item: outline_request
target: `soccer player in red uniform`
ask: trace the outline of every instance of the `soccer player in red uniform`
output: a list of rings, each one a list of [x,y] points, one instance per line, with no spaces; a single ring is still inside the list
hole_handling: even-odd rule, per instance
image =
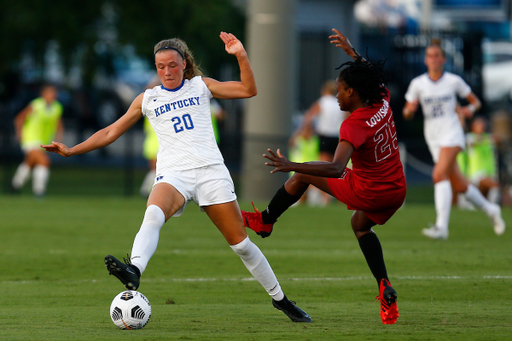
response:
[[[345,63],[336,81],[338,103],[341,110],[349,112],[350,116],[344,121],[340,128],[340,136],[333,162],[317,162],[295,163],[285,158],[278,149],[276,153],[268,149],[269,155],[263,154],[269,160],[265,164],[274,168],[270,173],[295,171],[293,176],[279,189],[263,212],[242,212],[245,225],[263,237],[269,236],[278,217],[299,199],[309,186],[313,185],[323,191],[332,195],[347,205],[347,209],[354,210],[351,220],[353,230],[372,273],[377,280],[381,305],[380,313],[383,324],[394,324],[398,316],[398,309],[396,303],[397,293],[390,285],[380,242],[372,227],[378,224],[382,225],[403,205],[406,193],[406,183],[402,165],[400,161],[395,125],[389,102],[389,92],[385,86],[387,74],[383,69],[383,61],[372,62],[363,58],[358,54],[344,35],[333,29],[336,34],[330,36],[331,42],[342,48],[355,61]],[[353,169],[346,168],[348,160],[352,159]]]

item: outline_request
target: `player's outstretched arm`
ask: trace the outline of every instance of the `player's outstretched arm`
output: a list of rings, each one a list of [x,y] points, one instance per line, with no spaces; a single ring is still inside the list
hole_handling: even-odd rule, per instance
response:
[[[115,141],[140,119],[142,116],[142,102],[143,94],[140,94],[132,103],[127,112],[120,118],[118,120],[107,127],[98,131],[85,141],[71,148],[59,142],[53,142],[49,145],[41,145],[41,147],[50,152],[54,152],[66,157],[83,154],[108,145]]]
[[[350,42],[347,37],[346,37],[340,32],[336,29],[332,29],[335,33],[335,34],[328,37],[331,39],[330,43],[335,45],[336,47],[340,47],[344,50],[347,55],[355,60],[360,57],[360,56],[354,48]]]
[[[220,82],[212,78],[204,77],[203,80],[212,93],[214,97],[226,99],[247,98],[255,96],[257,92],[256,82],[254,76],[248,57],[247,53],[241,42],[231,33],[221,32],[220,37],[225,44],[225,48],[228,53],[233,55],[237,58],[240,70],[240,82],[236,81]]]
[[[289,161],[281,152],[279,148],[275,154],[271,149],[266,150],[270,153],[262,155],[271,162],[265,162],[265,165],[275,167],[270,173],[281,172],[287,172],[294,171],[299,173],[323,177],[332,177],[337,178],[341,177],[350,158],[354,150],[353,144],[343,140],[338,145],[335,154],[333,162],[317,161],[302,163],[297,163]]]

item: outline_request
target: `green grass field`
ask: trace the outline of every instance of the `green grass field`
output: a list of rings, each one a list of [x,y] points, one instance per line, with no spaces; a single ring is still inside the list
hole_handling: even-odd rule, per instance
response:
[[[158,249],[142,278],[140,290],[151,300],[153,316],[144,330],[120,331],[109,319],[109,306],[114,296],[124,289],[117,279],[108,275],[102,261],[106,253],[121,257],[131,250],[132,241],[139,227],[146,203],[140,198],[49,195],[43,200],[36,200],[30,194],[0,196],[1,255],[0,340],[490,340],[510,340],[512,332],[512,255],[511,251],[512,231],[500,237],[495,235],[486,216],[480,212],[453,210],[450,239],[446,241],[426,240],[419,231],[435,218],[433,205],[408,202],[387,224],[375,229],[382,242],[392,285],[398,290],[400,317],[396,325],[382,325],[379,316],[379,305],[375,300],[377,288],[349,226],[350,213],[340,203],[324,208],[293,207],[281,217],[271,237],[263,240],[251,232],[251,239],[258,244],[272,265],[287,296],[308,312],[315,322],[309,324],[294,324],[282,313],[272,308],[270,298],[248,272],[207,218],[195,205],[190,205],[182,217],[172,219],[163,226]],[[504,209],[505,221],[512,222],[512,209]],[[250,209],[250,203],[241,202],[242,209]]]

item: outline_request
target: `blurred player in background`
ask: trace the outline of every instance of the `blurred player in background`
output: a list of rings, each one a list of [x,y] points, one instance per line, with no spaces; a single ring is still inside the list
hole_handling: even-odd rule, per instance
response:
[[[290,161],[300,163],[319,160],[319,148],[320,142],[318,136],[316,135],[312,124],[302,124],[302,122],[289,140],[289,145],[290,149],[289,156]],[[315,187],[310,187],[301,198],[298,203],[302,203],[307,202],[308,205],[315,206],[324,206],[325,202],[323,198],[323,193]],[[294,172],[290,172],[290,176],[292,176]]]
[[[254,97],[257,92],[255,80],[247,54],[241,42],[232,34],[221,32],[220,36],[227,52],[237,58],[240,70],[240,81],[222,82],[203,76],[185,42],[177,38],[160,41],[154,48],[155,64],[162,85],[145,91],[134,100],[126,113],[114,123],[92,135],[89,139],[71,148],[57,142],[44,146],[46,150],[69,156],[85,153],[105,146],[113,142],[143,117],[148,118],[158,137],[159,149],[157,160],[156,182],[148,199],[147,207],[141,227],[134,240],[131,257],[123,263],[111,255],[105,256],[105,264],[110,274],[115,276],[130,290],[138,290],[140,277],[157,248],[161,226],[172,216],[180,216],[190,201],[196,202],[221,232],[232,249],[239,256],[246,267],[272,298],[272,303],[275,308],[282,311],[294,322],[311,322],[309,315],[299,308],[285,296],[269,263],[258,247],[248,238],[237,201],[233,182],[215,140],[212,126],[210,103],[212,97],[227,99]]]
[[[339,129],[347,114],[345,111],[340,110],[336,97],[336,83],[332,80],[328,80],[323,85],[321,89],[321,97],[305,112],[303,123],[308,124],[313,126],[320,142],[319,149],[319,160],[322,161],[332,162],[333,160],[335,151],[338,145]],[[327,205],[330,201],[332,197],[323,191],[321,205]]]
[[[381,305],[380,316],[384,324],[395,324],[398,317],[397,293],[390,285],[380,242],[372,228],[377,224],[382,225],[403,205],[406,193],[406,182],[399,153],[394,120],[390,106],[390,94],[385,86],[388,76],[384,70],[382,61],[373,62],[365,60],[358,54],[344,35],[334,29],[335,35],[330,36],[331,42],[342,48],[355,61],[342,64],[342,69],[336,81],[337,99],[340,109],[350,113],[340,128],[337,148],[332,162],[323,161],[296,163],[287,160],[278,149],[276,154],[268,148],[269,155],[263,154],[270,161],[264,164],[275,168],[270,172],[296,172],[276,193],[265,210],[261,212],[242,212],[246,226],[250,228],[263,237],[269,236],[277,219],[291,206],[298,201],[311,184],[346,204],[348,209],[354,210],[351,220],[352,228],[369,267],[377,282]],[[352,158],[353,169],[345,167]]]
[[[148,197],[150,193],[153,186],[156,175],[156,167],[157,157],[159,146],[157,136],[148,119],[144,118],[143,130],[145,135],[143,146],[143,156],[147,161],[149,169],[144,178],[140,188],[140,195],[144,197]]]
[[[158,150],[159,146],[157,136],[147,117],[144,117],[143,130],[145,137],[143,144],[143,156],[147,161],[148,166],[148,170],[142,182],[139,192],[141,196],[147,198],[149,195],[153,187],[156,175],[156,166]],[[161,83],[157,73],[153,77],[146,86],[146,90],[151,89],[162,84]]]
[[[216,142],[217,142],[218,145],[220,142],[219,121],[223,120],[225,116],[223,108],[220,105],[213,97],[210,102],[210,109],[213,129]]]
[[[461,172],[456,161],[457,154],[465,148],[464,133],[456,112],[457,96],[465,99],[470,103],[460,108],[461,114],[466,118],[472,117],[474,112],[481,107],[480,101],[460,76],[445,71],[444,66],[446,59],[445,54],[440,45],[432,44],[426,48],[425,62],[428,71],[412,80],[405,95],[406,103],[403,109],[403,115],[405,119],[411,119],[421,102],[424,119],[424,135],[435,164],[433,174],[435,207],[437,216],[435,225],[429,228],[425,228],[421,231],[425,236],[435,239],[447,239],[449,234],[448,228],[453,196],[452,187],[458,193],[463,193],[470,202],[478,208],[483,210],[493,222],[494,230],[497,235],[503,234],[505,230],[505,223],[501,216],[501,210],[499,206],[488,201],[477,188],[468,182]]]
[[[51,161],[47,154],[40,146],[49,143],[55,138],[62,140],[64,129],[61,117],[63,110],[62,105],[57,101],[58,93],[57,88],[53,85],[47,84],[42,87],[40,96],[30,102],[28,106],[24,109],[16,116],[14,121],[16,136],[25,155],[23,162],[19,165],[12,180],[12,189],[17,192],[20,191],[29,178],[32,170],[32,188],[34,196],[41,197],[45,195],[49,178]]]
[[[476,186],[485,197],[492,203],[499,204],[500,196],[500,187],[497,178],[496,159],[493,136],[487,132],[487,120],[483,117],[479,116],[474,118],[470,125],[471,131],[466,134],[466,150],[460,153],[461,158],[457,158],[459,166],[464,174],[472,184]]]

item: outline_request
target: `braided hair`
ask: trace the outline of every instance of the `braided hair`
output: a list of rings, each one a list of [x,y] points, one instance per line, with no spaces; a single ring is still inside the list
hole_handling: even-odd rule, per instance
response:
[[[345,82],[350,87],[356,91],[364,102],[368,102],[371,105],[380,103],[384,97],[388,95],[388,91],[386,88],[386,84],[389,80],[389,72],[383,68],[386,61],[387,60],[371,61],[367,58],[366,60],[359,56],[356,60],[344,63],[335,69],[343,68],[340,72],[338,79]]]

